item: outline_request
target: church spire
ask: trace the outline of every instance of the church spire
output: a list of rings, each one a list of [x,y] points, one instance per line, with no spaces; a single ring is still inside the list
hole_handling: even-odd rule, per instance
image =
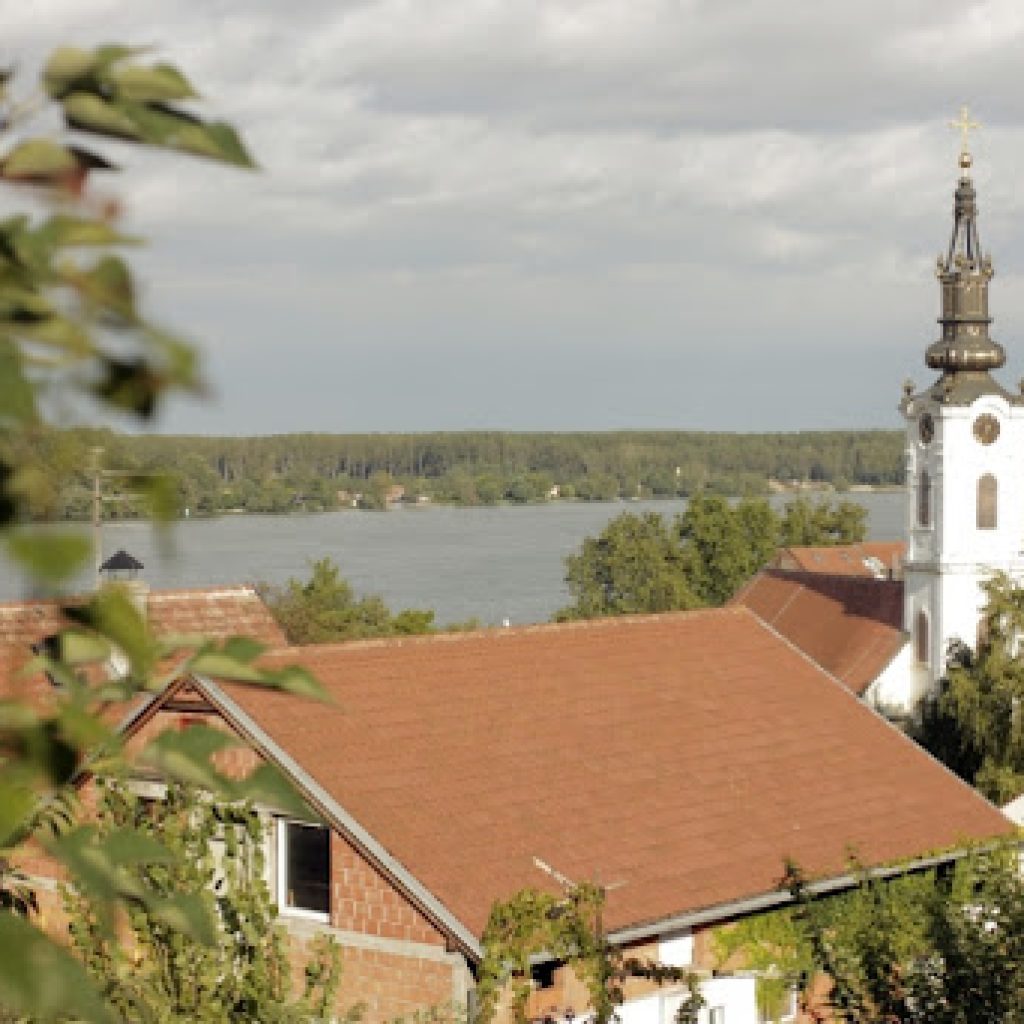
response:
[[[955,378],[960,373],[985,373],[1005,364],[1005,352],[999,344],[989,337],[988,284],[994,273],[990,257],[982,253],[977,226],[976,192],[970,173],[972,158],[968,145],[968,132],[980,126],[970,119],[968,109],[963,107],[959,120],[951,122],[951,126],[960,130],[962,138],[959,159],[960,175],[954,194],[953,228],[948,252],[938,258],[936,274],[940,282],[942,337],[927,349],[926,362],[929,367],[943,371],[944,378]]]

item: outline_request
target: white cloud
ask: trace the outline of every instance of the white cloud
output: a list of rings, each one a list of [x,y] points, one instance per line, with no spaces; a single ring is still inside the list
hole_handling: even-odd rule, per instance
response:
[[[835,4],[811,0],[712,2],[708,0],[306,0],[291,4],[229,0],[192,4],[99,0],[0,2],[4,52],[37,61],[57,41],[144,40],[187,70],[209,97],[206,109],[240,124],[264,170],[253,176],[116,146],[128,170],[122,180],[132,220],[157,240],[146,266],[160,270],[182,315],[220,290],[231,300],[203,312],[222,337],[243,336],[254,324],[248,305],[303,303],[302,344],[309,355],[333,344],[339,296],[358,297],[360,338],[399,341],[388,299],[396,290],[417,306],[422,338],[464,338],[485,349],[503,321],[537,332],[559,293],[595,307],[590,334],[634,307],[643,344],[667,352],[683,343],[669,328],[679,307],[692,309],[706,331],[716,331],[716,303],[745,304],[758,315],[731,317],[732,336],[768,334],[783,346],[813,335],[845,352],[865,328],[849,319],[874,296],[873,327],[918,319],[926,333],[933,309],[909,306],[930,293],[929,265],[945,234],[957,139],[944,125],[962,102],[975,100],[985,126],[977,143],[984,237],[1001,269],[1024,258],[1024,235],[1012,219],[1024,205],[1013,170],[1024,155],[1023,112],[1016,62],[1024,20],[1017,2],[945,0]],[[475,288],[491,305],[468,300]]]

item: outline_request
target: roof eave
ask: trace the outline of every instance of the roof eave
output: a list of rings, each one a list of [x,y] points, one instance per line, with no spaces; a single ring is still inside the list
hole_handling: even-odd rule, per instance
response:
[[[778,909],[796,903],[796,898],[788,890],[779,890],[684,912],[644,923],[612,930],[606,935],[609,941],[617,945],[638,942],[676,931]],[[959,859],[974,851],[995,848],[993,843],[976,847],[960,848],[898,864],[867,869],[862,873],[850,873],[809,883],[805,891],[814,896],[829,895],[853,888],[865,877],[885,879],[937,867]]]

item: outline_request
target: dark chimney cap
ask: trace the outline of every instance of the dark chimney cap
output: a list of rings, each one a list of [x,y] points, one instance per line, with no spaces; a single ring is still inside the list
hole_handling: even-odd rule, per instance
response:
[[[144,568],[143,564],[124,550],[120,549],[103,563],[100,567],[100,572],[129,572],[134,573]]]

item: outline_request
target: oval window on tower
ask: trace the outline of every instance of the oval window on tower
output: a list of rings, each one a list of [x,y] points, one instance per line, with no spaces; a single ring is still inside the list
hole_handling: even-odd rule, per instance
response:
[[[922,470],[919,475],[918,482],[918,500],[917,517],[919,526],[926,527],[931,525],[931,481],[927,470]]]
[[[993,530],[997,528],[997,495],[998,487],[996,477],[991,474],[986,474],[979,478],[977,488],[977,529],[982,530]]]

